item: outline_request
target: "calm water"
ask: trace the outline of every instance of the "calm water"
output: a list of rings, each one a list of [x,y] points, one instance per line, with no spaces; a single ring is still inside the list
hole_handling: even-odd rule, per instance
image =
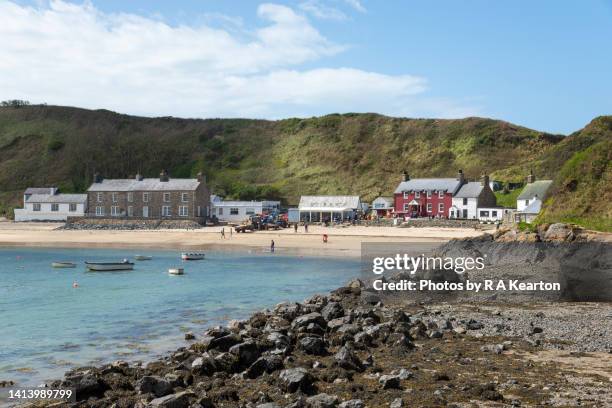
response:
[[[0,379],[18,380],[20,384],[36,384],[46,379],[59,377],[72,366],[123,359],[132,360],[146,360],[184,343],[183,332],[191,330],[198,334],[206,327],[235,318],[243,318],[253,311],[286,300],[301,300],[314,293],[331,290],[359,273],[359,260],[316,258],[244,252],[207,252],[207,260],[181,263],[178,252],[119,250],[0,249]],[[154,260],[137,262],[133,272],[86,272],[82,262],[86,260],[113,261],[133,257],[136,253],[154,256]],[[78,263],[76,269],[53,269],[50,265],[53,260],[70,260]],[[168,276],[167,269],[184,264],[184,276]],[[79,288],[71,288],[74,280],[79,282]]]

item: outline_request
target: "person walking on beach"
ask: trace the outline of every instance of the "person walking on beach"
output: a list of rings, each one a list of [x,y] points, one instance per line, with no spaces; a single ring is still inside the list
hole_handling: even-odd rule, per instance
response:
[[[221,234],[221,238],[224,239],[225,239],[225,234],[224,227],[222,227]]]
[[[230,230],[230,240],[233,236],[233,230],[230,226],[229,232]]]
[[[294,232],[297,233],[298,231],[298,223],[295,223],[294,226]]]
[[[275,244],[274,240],[271,240],[270,249],[271,253],[274,253],[275,248]]]
[[[306,222],[305,221],[304,226],[305,233],[308,233],[308,223]]]

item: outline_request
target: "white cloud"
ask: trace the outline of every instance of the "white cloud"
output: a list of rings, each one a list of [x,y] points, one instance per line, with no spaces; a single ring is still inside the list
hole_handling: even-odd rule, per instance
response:
[[[328,6],[324,4],[319,0],[308,0],[303,2],[299,4],[300,9],[310,14],[316,18],[328,20],[333,20],[340,21],[347,20],[348,16],[340,10],[336,8]]]
[[[365,7],[363,5],[361,1],[362,0],[344,0],[345,2],[346,3],[353,8],[358,11],[364,13],[367,11]]]
[[[9,1],[0,1],[0,99],[26,99],[33,102],[110,109],[126,113],[145,115],[204,117],[252,117],[273,118],[353,111],[379,112],[392,115],[449,117],[459,113],[477,114],[477,109],[448,101],[431,99],[426,96],[426,79],[409,75],[388,75],[351,68],[303,68],[304,64],[322,66],[326,58],[341,52],[346,48],[327,39],[302,15],[287,7],[273,4],[261,4],[256,12],[262,23],[261,28],[244,28],[238,19],[233,29],[215,28],[205,23],[172,26],[159,19],[124,13],[116,14],[103,13],[90,3],[76,4],[55,0],[39,6],[22,6]]]

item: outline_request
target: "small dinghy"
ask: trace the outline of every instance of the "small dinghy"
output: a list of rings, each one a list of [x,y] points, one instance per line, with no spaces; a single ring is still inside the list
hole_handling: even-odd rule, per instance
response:
[[[182,268],[170,268],[168,271],[169,274],[172,275],[183,275],[184,273],[184,269]]]
[[[77,263],[71,262],[55,261],[57,262],[52,262],[51,266],[54,268],[75,268]]]
[[[140,255],[135,255],[134,259],[138,261],[141,261],[152,260],[152,256]]]
[[[204,259],[205,255],[204,253],[182,253],[181,258],[181,259],[185,261],[192,260],[200,260]]]
[[[85,262],[86,266],[89,271],[116,271],[129,270],[133,270],[134,263],[130,262],[126,259],[120,262]]]

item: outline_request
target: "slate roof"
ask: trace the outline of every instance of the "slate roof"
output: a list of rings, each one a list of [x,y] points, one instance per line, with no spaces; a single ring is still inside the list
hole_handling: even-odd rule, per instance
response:
[[[543,199],[548,189],[552,183],[552,180],[537,180],[532,183],[528,183],[517,198],[517,200],[521,200],[532,199],[537,195],[538,198]]]
[[[401,193],[407,191],[442,190],[455,194],[457,190],[461,185],[460,181],[455,178],[423,178],[419,179],[412,179],[400,183],[394,193]]]
[[[480,182],[468,182],[463,185],[459,190],[454,197],[461,198],[475,198],[479,197],[479,196],[482,191],[484,187]]]
[[[159,181],[159,178],[146,178],[141,180],[131,179],[105,179],[100,183],[93,183],[88,190],[90,192],[115,192],[138,191],[195,191],[201,182],[196,179],[170,179],[166,182]]]
[[[25,190],[24,195],[31,195],[35,194],[44,195],[51,195],[55,193],[57,188],[53,187],[35,188],[30,187]]]
[[[56,195],[49,194],[33,194],[25,201],[28,203],[69,203],[82,204],[86,203],[87,199],[87,194],[54,194]]]
[[[298,208],[303,211],[305,210],[320,211],[328,211],[332,210],[339,211],[345,209],[347,210],[360,208],[360,196],[301,196]]]

